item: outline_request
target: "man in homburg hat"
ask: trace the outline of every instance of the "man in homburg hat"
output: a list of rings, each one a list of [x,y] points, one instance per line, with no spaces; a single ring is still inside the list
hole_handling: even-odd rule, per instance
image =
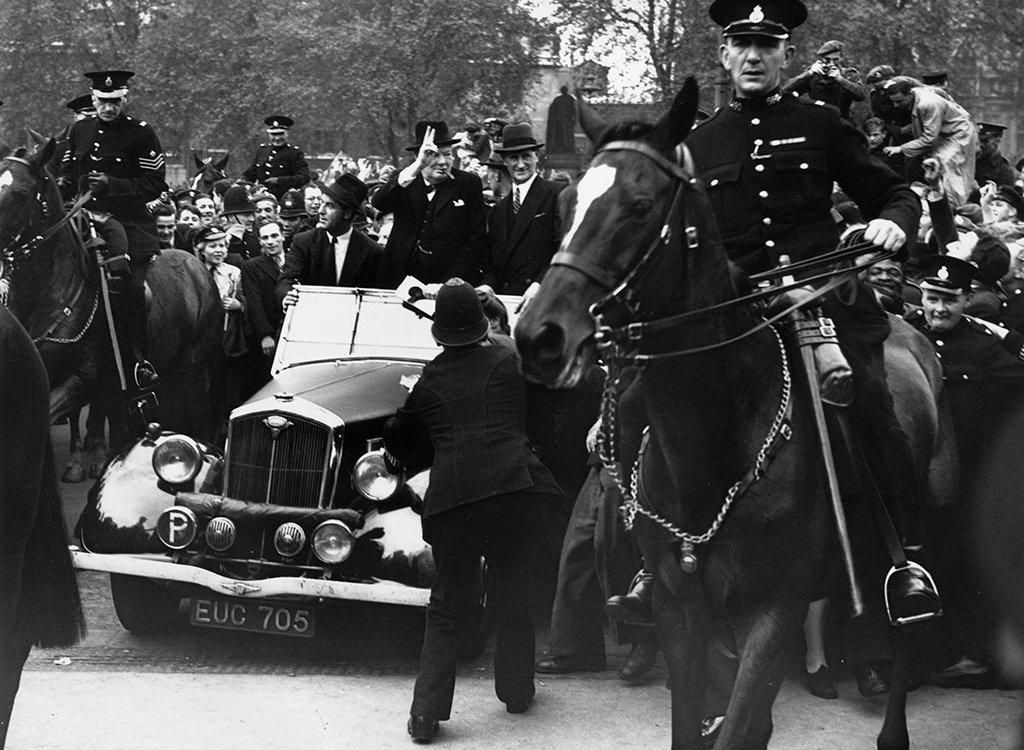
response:
[[[298,300],[298,292],[292,288],[296,284],[378,288],[384,249],[352,225],[355,218],[361,211],[368,194],[367,186],[351,173],[343,173],[332,183],[319,185],[324,198],[320,210],[320,222],[316,228],[295,235],[277,283],[277,296],[285,309]]]
[[[278,200],[288,189],[304,187],[310,180],[309,170],[302,150],[287,142],[288,133],[294,122],[292,118],[284,115],[277,114],[268,116],[264,121],[269,139],[269,143],[261,143],[249,168],[242,174],[246,180],[263,184]]]
[[[145,357],[147,330],[144,290],[145,271],[160,247],[155,221],[146,204],[158,198],[167,190],[163,150],[152,126],[127,114],[128,82],[134,72],[121,70],[105,70],[86,73],[92,84],[92,101],[98,117],[82,119],[70,128],[68,149],[63,158],[59,181],[65,200],[71,199],[77,192],[92,191],[93,199],[85,206],[90,212],[111,217],[122,226],[127,237],[127,247],[120,246],[121,231],[102,221],[99,229],[107,242],[108,272],[123,287],[114,301],[126,361],[135,363],[136,380],[140,386],[151,384],[156,376]]]
[[[431,465],[431,481],[423,502],[423,537],[431,544],[437,572],[427,609],[427,624],[408,726],[414,742],[429,743],[438,732],[438,722],[450,719],[458,658],[456,635],[459,617],[467,610],[484,555],[494,582],[497,638],[494,659],[495,693],[510,714],[525,713],[533,700],[535,635],[530,599],[538,547],[545,530],[546,508],[561,490],[531,447],[527,432],[527,394],[514,349],[488,340],[490,325],[475,289],[461,279],[453,278],[439,288],[431,332],[443,350],[427,365],[403,406],[384,427],[386,458],[394,469]]]
[[[532,127],[528,122],[506,126],[502,145],[494,150],[505,165],[512,179],[512,188],[509,194],[499,200],[490,213],[487,248],[483,257],[481,283],[491,286],[497,294],[522,295],[532,285],[539,285],[540,280],[558,246],[561,236],[557,202],[560,187],[537,174],[540,150],[544,144],[536,141]]]
[[[256,212],[256,206],[252,201],[245,187],[241,185],[232,185],[224,193],[221,215],[228,239],[228,263],[239,266],[245,260],[260,255],[260,245],[254,231]]]
[[[393,289],[407,276],[412,276],[425,283],[441,283],[455,276],[475,280],[476,272],[486,241],[486,214],[481,181],[477,175],[452,168],[452,146],[457,140],[451,137],[446,122],[425,120],[417,123],[415,130],[416,144],[405,149],[416,154],[415,160],[399,172],[374,195],[372,205],[382,213],[394,213],[394,223],[386,245],[384,285]]]

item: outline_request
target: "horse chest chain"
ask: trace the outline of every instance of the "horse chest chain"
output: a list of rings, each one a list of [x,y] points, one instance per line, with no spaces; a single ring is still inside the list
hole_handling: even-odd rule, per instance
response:
[[[691,574],[697,571],[698,565],[697,557],[692,543],[685,541],[680,543],[679,566],[683,573]]]

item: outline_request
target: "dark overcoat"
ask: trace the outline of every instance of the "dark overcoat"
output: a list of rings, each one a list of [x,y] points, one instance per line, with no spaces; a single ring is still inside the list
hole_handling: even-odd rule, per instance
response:
[[[294,235],[290,250],[286,253],[284,266],[277,283],[277,296],[280,303],[294,284],[375,288],[380,287],[381,265],[384,249],[357,229],[353,229],[339,280],[336,267],[333,243],[329,234],[322,227]]]
[[[481,267],[481,283],[489,284],[497,294],[522,295],[533,281],[539,282],[559,244],[561,235],[557,203],[560,187],[554,183],[537,177],[529,189],[518,213],[513,214],[511,193],[500,200],[491,211],[488,233],[488,242]]]

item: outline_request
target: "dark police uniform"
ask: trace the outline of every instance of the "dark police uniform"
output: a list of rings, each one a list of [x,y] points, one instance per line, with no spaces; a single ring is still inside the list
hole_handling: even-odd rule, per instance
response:
[[[113,301],[119,324],[128,335],[136,351],[125,348],[123,353],[127,362],[145,359],[147,329],[144,286],[146,268],[160,249],[155,219],[146,205],[167,191],[163,151],[153,128],[146,122],[124,114],[111,122],[106,122],[97,117],[78,121],[71,126],[68,137],[68,146],[62,161],[60,183],[64,199],[70,199],[76,192],[88,189],[87,177],[91,173],[101,173],[107,176],[106,186],[85,207],[95,214],[109,214],[124,229],[98,215],[97,229],[107,243],[106,256],[116,262],[107,268],[113,277],[124,279],[123,288]],[[94,95],[100,98],[119,98],[127,95],[127,80],[135,74],[129,71],[98,71],[85,74],[92,82]],[[126,252],[129,257],[129,268],[120,270],[115,259]]]
[[[975,173],[975,179],[980,186],[992,181],[997,185],[1014,185],[1019,176],[1006,158],[1000,152],[989,156],[979,153],[976,158]]]
[[[94,117],[72,124],[69,134],[69,144],[60,170],[66,199],[82,188],[83,177],[91,172],[106,173],[109,178],[109,189],[106,194],[89,202],[86,207],[91,211],[110,214],[124,226],[129,238],[129,252],[132,256],[143,254],[150,257],[159,250],[155,220],[146,206],[147,202],[157,199],[166,190],[164,157],[160,143],[152,126],[129,115],[123,115],[110,124]]]
[[[309,169],[302,150],[295,146],[287,143],[279,146],[264,143],[259,146],[251,166],[243,173],[243,177],[249,181],[263,183],[272,194],[280,200],[287,190],[305,186],[310,180]],[[286,131],[293,123],[292,119],[281,115],[272,115],[264,119],[269,131]]]

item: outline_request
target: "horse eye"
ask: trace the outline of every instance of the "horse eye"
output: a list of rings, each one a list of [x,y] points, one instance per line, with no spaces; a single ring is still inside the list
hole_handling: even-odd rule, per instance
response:
[[[639,216],[646,216],[649,212],[652,206],[651,201],[644,199],[639,199],[633,202],[632,211]]]

